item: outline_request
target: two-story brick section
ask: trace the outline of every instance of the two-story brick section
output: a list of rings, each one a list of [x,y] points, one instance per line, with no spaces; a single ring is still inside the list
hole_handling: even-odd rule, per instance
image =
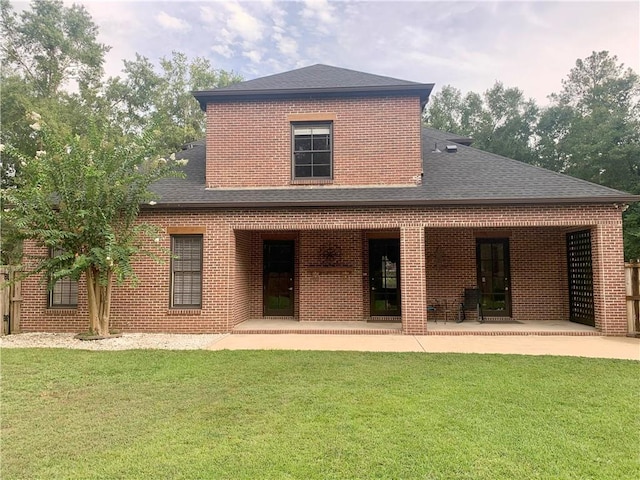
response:
[[[207,114],[207,141],[191,145],[177,156],[189,160],[184,179],[166,179],[155,186],[159,201],[142,209],[142,221],[162,226],[164,248],[174,253],[162,265],[146,259],[137,263],[138,288],[116,287],[112,307],[112,325],[125,331],[172,332],[228,332],[242,322],[276,317],[294,322],[349,321],[398,321],[406,334],[425,334],[428,316],[455,315],[465,289],[478,288],[483,317],[528,320],[569,320],[590,324],[606,335],[626,334],[621,213],[625,205],[638,197],[471,148],[471,140],[421,126],[421,113],[434,86],[322,65],[316,65],[216,89],[193,93]],[[35,278],[24,281],[22,330],[81,331],[86,327],[86,300],[83,289],[62,280],[51,293]],[[466,321],[477,319],[472,310]]]

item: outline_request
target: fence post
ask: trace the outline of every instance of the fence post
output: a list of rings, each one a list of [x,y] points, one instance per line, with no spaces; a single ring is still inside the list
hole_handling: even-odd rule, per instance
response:
[[[10,313],[10,304],[11,292],[10,286],[6,285],[10,277],[9,270],[10,272],[10,267],[4,266],[0,266],[0,320],[1,322],[0,335],[5,335],[9,333],[9,326],[8,321]]]
[[[21,292],[21,283],[19,280],[14,283],[15,278],[18,271],[17,267],[5,266],[0,266],[0,335],[5,335],[11,333],[20,333],[20,328],[21,306],[22,301]]]
[[[10,314],[11,322],[11,333],[21,333],[21,307],[22,303],[21,286],[21,280],[16,280],[12,285],[11,310]],[[13,282],[18,272],[17,268],[13,268],[11,272],[12,278]]]
[[[626,300],[627,306],[628,332],[629,336],[640,336],[640,263],[625,263],[625,270]]]

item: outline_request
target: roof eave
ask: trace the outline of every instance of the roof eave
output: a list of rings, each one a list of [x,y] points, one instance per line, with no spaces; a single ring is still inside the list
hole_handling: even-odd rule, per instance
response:
[[[219,89],[191,92],[198,101],[202,110],[206,110],[207,103],[220,102],[261,100],[277,98],[326,97],[362,96],[383,95],[419,95],[424,106],[435,84],[424,84],[389,86],[347,87],[314,88],[240,90],[229,90]]]
[[[385,206],[389,207],[402,206],[467,206],[490,205],[494,206],[515,205],[550,205],[554,204],[569,205],[599,204],[604,205],[623,205],[640,201],[640,196],[634,195],[621,196],[593,197],[568,197],[556,198],[552,197],[528,198],[463,199],[398,200],[393,201],[385,200],[376,200],[372,201],[360,200],[343,201],[339,200],[333,201],[310,201],[246,202],[184,202],[168,203],[158,202],[152,206],[146,204],[142,206],[142,210],[163,210],[235,209],[258,208],[317,207],[376,207]]]

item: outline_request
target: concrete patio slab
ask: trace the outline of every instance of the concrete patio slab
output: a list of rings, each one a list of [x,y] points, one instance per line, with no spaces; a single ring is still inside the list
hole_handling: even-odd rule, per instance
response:
[[[213,350],[307,350],[405,352],[460,353],[544,355],[573,356],[635,360],[640,362],[640,339],[623,337],[582,336],[508,335],[495,336],[471,335],[430,335],[422,336],[400,335],[278,334],[229,334],[218,339],[206,348]]]
[[[490,336],[464,336],[430,335],[416,337],[426,352],[467,353],[489,353],[533,355],[577,356],[584,357],[640,360],[640,339],[623,337],[583,336],[550,336],[546,335]]]

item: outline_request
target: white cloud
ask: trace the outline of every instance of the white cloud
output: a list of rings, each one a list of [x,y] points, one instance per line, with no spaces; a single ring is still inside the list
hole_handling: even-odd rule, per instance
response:
[[[243,56],[247,58],[252,62],[255,63],[259,63],[262,59],[262,53],[256,50],[249,50],[251,51],[246,51],[242,53]]]
[[[210,50],[226,58],[231,58],[233,54],[233,50],[231,49],[229,45],[220,45],[218,44],[211,47]]]
[[[288,57],[297,57],[298,51],[298,44],[296,40],[290,37],[283,35],[279,33],[275,33],[273,36],[279,52]]]
[[[208,6],[199,6],[199,14],[202,21],[208,24],[212,24],[218,21],[219,16],[217,10]]]
[[[302,17],[306,20],[307,25],[311,26],[318,32],[326,35],[330,33],[337,21],[337,17],[334,17],[335,8],[326,0],[305,0],[304,4],[304,8],[301,13]]]
[[[244,41],[251,43],[255,43],[262,39],[263,35],[264,26],[261,21],[250,14],[238,3],[225,3],[225,7],[230,15],[227,22],[227,26],[233,34],[237,35]]]
[[[187,31],[191,29],[190,25],[186,21],[168,14],[164,11],[160,11],[155,17],[156,22],[162,27],[166,29],[180,31]]]

